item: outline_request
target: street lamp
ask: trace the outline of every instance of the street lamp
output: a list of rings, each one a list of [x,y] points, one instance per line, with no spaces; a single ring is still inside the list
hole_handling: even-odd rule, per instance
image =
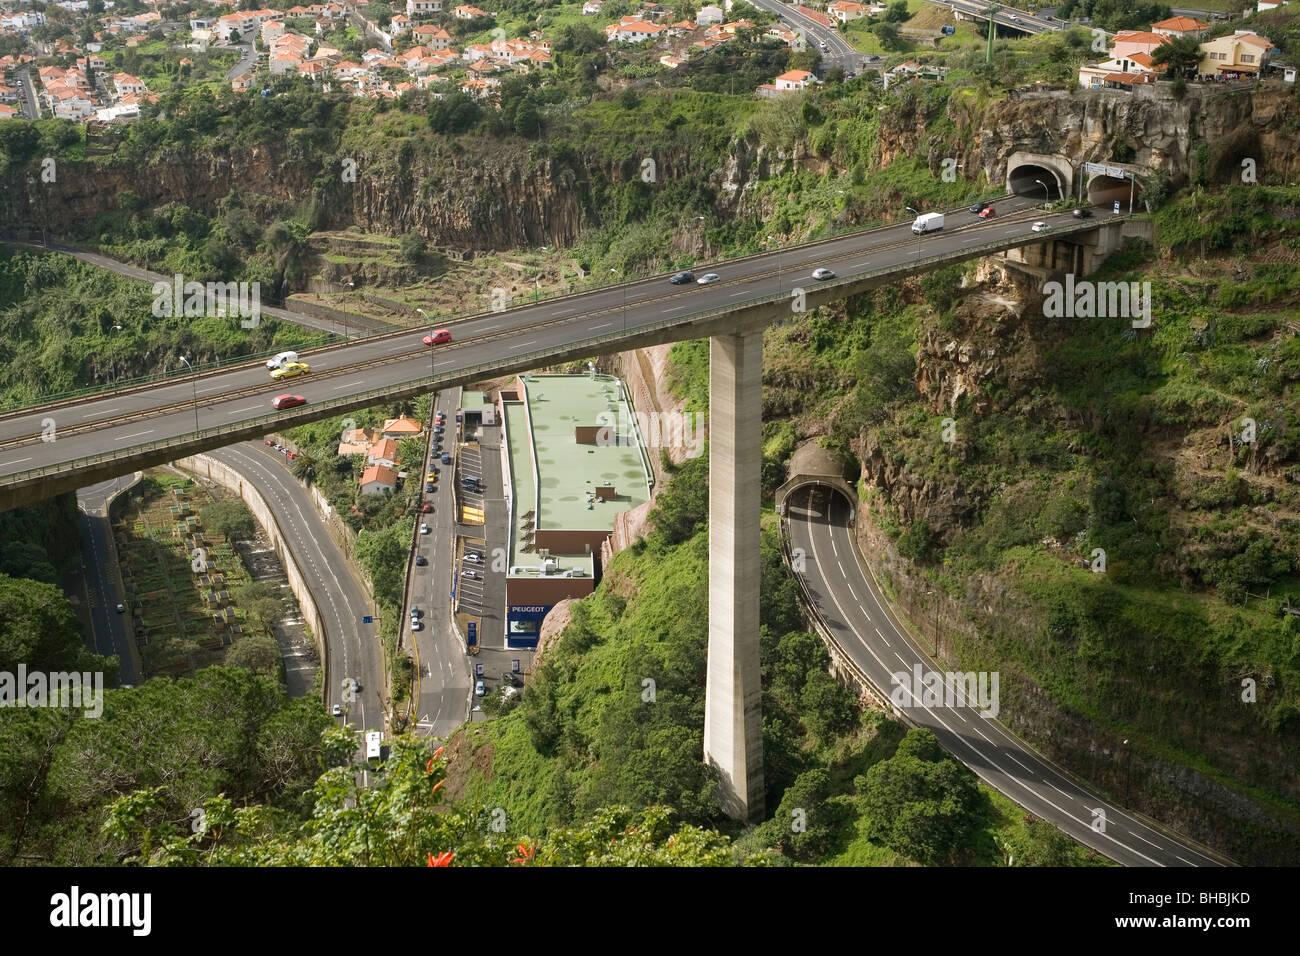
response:
[[[1036,179],[1035,183],[1043,187],[1045,192],[1045,202],[1050,202],[1050,191],[1045,183],[1041,180]]]
[[[345,308],[344,312],[345,342],[349,340],[350,334],[348,323],[348,313]],[[351,292],[354,288],[354,282],[350,279],[347,284]]]
[[[934,645],[934,654],[937,659],[938,655],[938,614],[939,606],[936,592],[933,590],[928,590],[925,594],[935,597],[934,604],[934,637],[933,641]]]
[[[625,334],[627,329],[626,323],[627,315],[627,277],[616,269],[610,268],[610,273],[620,276],[623,286],[623,330]]]
[[[782,292],[781,264],[781,251],[780,247],[772,236],[769,235],[765,238],[776,247],[778,271],[778,293]]]
[[[1128,739],[1124,739],[1123,744],[1126,749],[1126,768],[1125,791],[1125,804],[1129,802],[1131,771],[1131,750]]]
[[[197,405],[197,377],[192,378],[193,399],[193,403],[196,425],[196,432],[199,432],[199,417]],[[195,370],[186,357],[180,355],[179,361],[185,364],[190,370],[192,374]]]
[[[118,379],[117,370],[118,366],[116,362],[114,362],[114,373],[112,381],[112,384],[115,385]],[[116,324],[111,327],[110,331],[122,331],[124,327],[119,324]]]
[[[421,308],[417,307],[416,311],[422,315],[426,321],[430,323],[430,332],[432,335],[432,321],[425,311]],[[434,357],[435,351],[430,345],[431,378],[435,374],[434,365]]]

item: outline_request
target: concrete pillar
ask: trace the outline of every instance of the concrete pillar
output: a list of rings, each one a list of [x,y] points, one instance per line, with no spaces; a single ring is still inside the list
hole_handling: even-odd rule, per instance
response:
[[[762,329],[738,334],[715,335],[710,339],[709,632],[704,738],[704,758],[721,771],[721,808],[732,818],[755,821],[764,817],[764,792],[759,649],[761,409]]]

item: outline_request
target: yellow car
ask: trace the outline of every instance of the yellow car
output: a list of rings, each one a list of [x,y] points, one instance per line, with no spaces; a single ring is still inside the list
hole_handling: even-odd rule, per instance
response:
[[[426,481],[431,482],[437,482],[438,478],[438,473],[431,471],[426,474]]]
[[[279,380],[305,374],[310,371],[310,367],[306,363],[298,362],[290,362],[281,367],[274,370],[270,373],[273,379]]]

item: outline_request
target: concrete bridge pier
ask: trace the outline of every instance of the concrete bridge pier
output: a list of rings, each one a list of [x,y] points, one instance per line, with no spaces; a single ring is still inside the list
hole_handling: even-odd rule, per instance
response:
[[[710,340],[709,631],[704,737],[704,759],[721,772],[720,802],[725,814],[744,821],[764,817],[764,788],[759,645],[762,327],[745,332],[713,335]]]

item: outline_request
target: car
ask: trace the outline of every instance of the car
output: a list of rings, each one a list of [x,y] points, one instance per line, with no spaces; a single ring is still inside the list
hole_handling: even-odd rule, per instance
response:
[[[1050,227],[1046,222],[1040,221],[1036,221],[1031,228],[1031,231],[1035,233],[1049,231]]]
[[[300,395],[279,395],[271,403],[273,408],[280,410],[306,404],[306,398]]]
[[[989,207],[989,203],[981,202],[973,203],[969,208],[969,212],[973,214],[979,214]]]
[[[427,524],[422,522],[419,529],[419,533],[422,535],[426,535],[430,533],[430,529],[431,530]]]
[[[1018,23],[1022,20],[1015,14],[1010,15],[1010,21]]]
[[[424,493],[432,493],[434,490],[434,486],[432,482],[426,482],[424,488]]]
[[[431,470],[426,473],[425,480],[431,482],[436,482],[438,479],[438,474],[436,470]]]
[[[691,283],[695,281],[695,277],[692,271],[682,271],[673,275],[669,280],[671,284],[680,285]]]
[[[444,453],[441,456],[441,462],[444,464],[451,464],[451,458],[450,454]]]
[[[1093,214],[1092,214],[1091,210],[1085,207],[1081,207],[1073,210],[1072,215],[1074,218],[1079,219],[1091,218]]]
[[[422,341],[426,345],[434,345],[450,343],[452,340],[452,336],[449,330],[444,329],[435,331],[429,335],[424,336]]]
[[[426,514],[434,512],[434,506],[430,503],[425,502],[420,509],[422,513]]]
[[[125,610],[124,604],[118,603],[115,608],[117,614],[123,614]]]
[[[986,219],[994,217],[995,213],[992,206],[987,206],[978,214],[979,218]]]
[[[415,565],[421,567],[427,565],[427,559],[422,555],[417,555],[415,559]]]
[[[296,459],[297,453],[291,450],[287,450],[285,453],[287,458],[290,460]]]
[[[463,569],[463,577],[471,579],[481,579],[479,572],[471,568]]]
[[[831,270],[824,268],[818,268],[812,272],[812,277],[816,280],[827,280],[835,278],[836,274]]]
[[[479,555],[473,552],[465,553],[464,560],[473,563],[483,563],[483,558]]]
[[[422,630],[422,623],[416,619],[411,619],[411,631],[418,631]]]
[[[337,703],[332,706],[331,712],[333,716],[340,716],[342,713],[342,709],[341,705]]]
[[[477,680],[475,686],[475,692],[476,696],[484,696],[485,692],[485,686],[483,680]]]
[[[269,447],[275,447],[275,442],[271,439],[264,439],[264,444]]]
[[[422,612],[418,605],[412,605],[409,612],[412,619],[418,619],[422,616]]]
[[[444,426],[440,423],[434,425],[434,434],[440,435],[445,431]]]
[[[300,362],[288,362],[280,367],[272,370],[270,374],[273,379],[278,380],[307,374],[310,370],[310,365]]]

